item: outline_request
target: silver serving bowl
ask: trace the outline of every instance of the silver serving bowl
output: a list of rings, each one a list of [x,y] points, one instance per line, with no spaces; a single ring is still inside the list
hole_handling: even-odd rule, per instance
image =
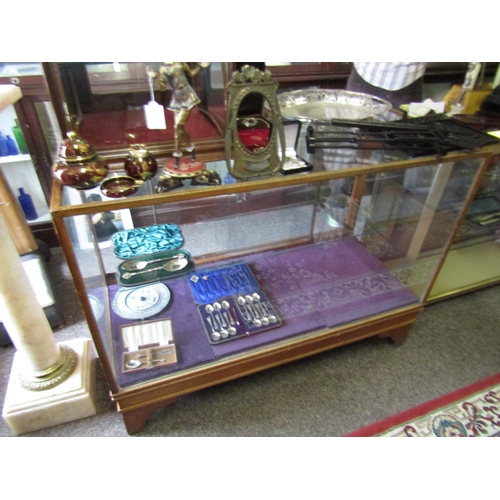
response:
[[[327,121],[332,119],[361,120],[389,111],[392,107],[389,102],[372,95],[341,90],[317,89],[308,89],[281,93],[277,97],[283,119],[299,119],[313,121]]]

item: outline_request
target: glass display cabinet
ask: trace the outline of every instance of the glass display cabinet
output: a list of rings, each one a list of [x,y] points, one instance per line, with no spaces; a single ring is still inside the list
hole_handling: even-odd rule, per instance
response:
[[[188,393],[373,336],[391,338],[397,346],[403,343],[425,302],[492,156],[500,153],[496,145],[469,152],[411,159],[398,152],[346,150],[325,150],[309,155],[301,142],[297,151],[313,168],[300,174],[269,176],[242,182],[229,176],[225,160],[208,163],[206,168],[219,174],[221,185],[198,185],[186,179],[174,189],[161,192],[163,158],[158,155],[158,175],[144,182],[137,192],[125,198],[108,198],[100,187],[80,191],[54,183],[51,206],[53,220],[79,294],[110,389],[110,394],[130,433],[139,432],[153,412]],[[120,176],[120,165],[117,161],[109,176]]]
[[[132,143],[145,143],[154,154],[166,154],[171,152],[174,141],[174,120],[173,113],[165,109],[165,128],[152,129],[147,127],[144,107],[153,100],[164,107],[168,106],[172,88],[167,83],[167,90],[160,90],[157,81],[149,81],[148,70],[158,71],[161,62],[61,62],[57,63],[43,63],[44,71],[49,83],[51,97],[63,136],[70,130],[78,129],[78,133],[108,158],[120,158]],[[190,133],[199,153],[208,154],[223,147],[223,134],[225,116],[224,99],[224,86],[227,69],[225,64],[214,62],[189,81],[201,101],[193,110],[189,120]]]

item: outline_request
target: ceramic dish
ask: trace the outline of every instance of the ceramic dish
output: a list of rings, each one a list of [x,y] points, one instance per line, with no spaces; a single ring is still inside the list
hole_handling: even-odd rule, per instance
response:
[[[112,177],[103,181],[100,188],[103,195],[109,198],[119,198],[131,196],[137,192],[142,185],[142,182],[128,176],[119,176],[115,177]]]
[[[102,316],[104,311],[104,307],[102,303],[98,298],[91,294],[88,294],[88,298],[92,309],[93,314],[97,321],[101,319]]]
[[[366,119],[390,110],[392,106],[389,102],[371,95],[341,90],[315,89],[308,89],[282,93],[277,96],[282,116],[289,119],[299,119],[313,121],[327,121],[333,119],[356,120]]]
[[[114,312],[122,318],[131,319],[143,319],[159,313],[169,304],[171,296],[169,288],[161,282],[155,284],[125,289],[120,289],[115,296],[113,300],[112,305]]]

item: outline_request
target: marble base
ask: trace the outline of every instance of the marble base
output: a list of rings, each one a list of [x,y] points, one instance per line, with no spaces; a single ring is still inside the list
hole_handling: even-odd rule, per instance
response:
[[[71,376],[58,386],[42,391],[31,391],[23,387],[19,381],[19,360],[15,354],[5,398],[2,416],[15,434],[18,435],[53,426],[91,416],[96,415],[95,394],[95,382],[96,374],[95,370],[96,356],[90,340],[86,339],[78,339],[65,342],[63,342],[77,353],[77,364]]]

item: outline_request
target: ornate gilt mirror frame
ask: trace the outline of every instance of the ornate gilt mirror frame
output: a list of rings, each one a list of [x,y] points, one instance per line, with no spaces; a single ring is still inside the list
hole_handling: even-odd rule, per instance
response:
[[[278,83],[272,79],[270,71],[261,71],[251,66],[245,65],[238,71],[234,71],[232,79],[227,86],[228,94],[228,99],[225,141],[225,157],[228,171],[233,177],[244,180],[259,176],[273,175],[280,170],[285,160],[285,151],[286,145],[281,115],[276,95]],[[238,130],[242,123],[246,125],[260,123],[268,124],[269,129],[267,143],[261,147],[250,149],[243,143]],[[250,116],[241,114],[243,100],[248,97],[261,97],[263,101],[258,112]],[[277,150],[281,144],[281,154]]]

